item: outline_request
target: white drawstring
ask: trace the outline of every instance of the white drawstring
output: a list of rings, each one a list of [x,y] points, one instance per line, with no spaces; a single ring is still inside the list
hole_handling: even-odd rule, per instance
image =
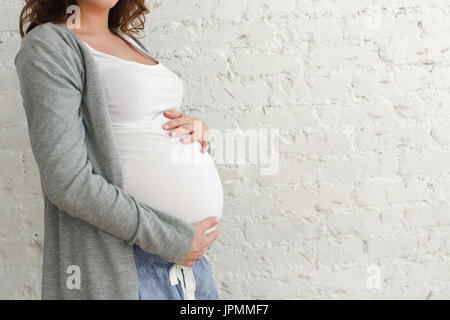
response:
[[[180,282],[184,295],[184,300],[195,300],[195,292],[196,284],[194,275],[191,267],[187,267],[182,265],[177,264],[173,264],[169,270],[169,275],[170,285],[172,286],[176,285]]]

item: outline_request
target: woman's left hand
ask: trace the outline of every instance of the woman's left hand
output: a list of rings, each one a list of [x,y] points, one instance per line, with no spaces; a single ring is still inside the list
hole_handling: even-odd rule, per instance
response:
[[[194,143],[194,141],[199,141],[202,147],[201,151],[202,153],[206,152],[209,148],[209,138],[208,131],[209,129],[205,122],[199,119],[192,117],[180,112],[174,110],[170,110],[163,113],[168,118],[172,120],[164,124],[163,128],[167,130],[173,130],[168,134],[172,137],[187,135],[180,141],[185,144]]]

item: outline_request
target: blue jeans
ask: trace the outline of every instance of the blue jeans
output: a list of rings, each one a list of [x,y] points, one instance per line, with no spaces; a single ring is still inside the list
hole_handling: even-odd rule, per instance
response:
[[[151,254],[144,251],[137,246],[134,246],[134,254],[137,270],[139,286],[139,300],[183,300],[184,296],[182,288],[180,283],[171,286],[169,279],[169,269],[174,263],[166,261],[157,255]],[[195,300],[220,300],[211,270],[210,264],[205,256],[202,256],[195,264],[192,268],[195,280]]]

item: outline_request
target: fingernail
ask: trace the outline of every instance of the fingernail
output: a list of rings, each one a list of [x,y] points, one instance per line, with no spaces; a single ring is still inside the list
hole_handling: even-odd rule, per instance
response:
[[[215,222],[217,222],[221,221],[220,220],[219,216],[218,218],[217,216],[215,220],[217,221]]]
[[[173,132],[170,133],[171,136],[174,136],[175,134],[174,130]]]
[[[162,127],[165,129],[168,129],[169,127],[170,126],[166,124]]]

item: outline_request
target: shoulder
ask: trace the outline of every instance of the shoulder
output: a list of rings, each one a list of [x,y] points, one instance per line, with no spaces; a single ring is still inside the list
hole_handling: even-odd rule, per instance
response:
[[[37,26],[30,31],[22,40],[22,46],[28,43],[33,42],[42,42],[54,47],[58,48],[62,46],[70,44],[70,42],[74,41],[72,33],[65,25],[61,24],[56,24],[49,22]]]
[[[62,24],[55,24],[50,22],[37,26],[26,35],[22,40],[19,50],[18,55],[21,55],[26,53],[33,54],[37,48],[46,48],[59,54],[66,60],[76,59],[81,57],[81,54],[78,42],[72,31]]]
[[[44,79],[50,75],[61,78],[68,79],[81,90],[83,86],[85,74],[85,58],[81,50],[79,42],[73,32],[64,25],[58,25],[51,23],[46,23],[36,27],[27,34],[22,40],[20,48],[15,57],[14,61],[16,69],[20,77],[24,81],[33,81],[27,75],[33,74],[34,78]]]
[[[18,52],[15,58],[16,67],[19,61],[26,62],[31,60],[35,61],[39,61],[47,63],[53,62],[58,63],[62,63],[70,67],[72,72],[78,69],[82,68],[82,55],[78,41],[72,31],[62,24],[46,23],[35,27],[23,38]]]

